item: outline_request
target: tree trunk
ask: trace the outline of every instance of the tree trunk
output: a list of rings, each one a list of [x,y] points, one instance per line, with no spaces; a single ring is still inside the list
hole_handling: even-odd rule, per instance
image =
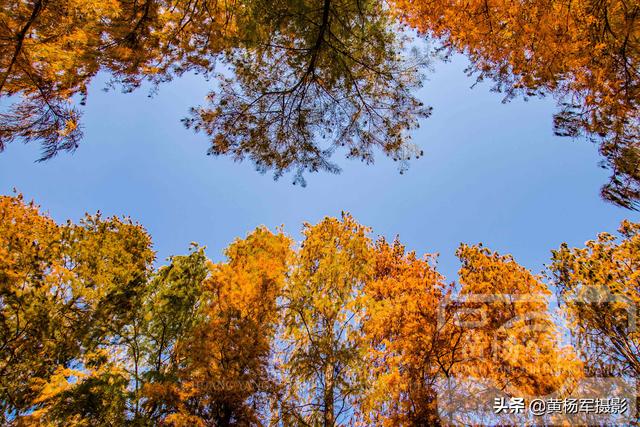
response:
[[[333,369],[333,363],[327,363],[324,374],[325,378],[324,403],[324,418],[323,427],[333,427],[335,422],[334,417],[334,392]]]

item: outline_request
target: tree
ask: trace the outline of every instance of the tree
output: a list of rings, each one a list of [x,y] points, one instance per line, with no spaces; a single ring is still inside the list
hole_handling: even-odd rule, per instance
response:
[[[363,328],[368,346],[366,362],[372,373],[372,386],[362,398],[361,413],[365,425],[440,425],[437,403],[437,383],[440,377],[449,375],[458,360],[462,336],[465,331],[454,324],[444,311],[453,286],[445,284],[444,279],[436,270],[433,256],[427,256],[420,260],[413,251],[406,254],[404,246],[396,239],[392,244],[381,238],[376,242],[374,258],[374,273],[371,281],[365,286],[365,318]]]
[[[421,155],[421,151],[408,142],[407,131],[417,127],[419,118],[429,116],[429,111],[411,93],[420,85],[419,70],[424,60],[417,56],[411,58],[403,53],[406,38],[397,32],[382,1],[326,0],[320,3],[309,1],[290,2],[286,1],[247,3],[247,17],[255,31],[245,34],[244,49],[233,50],[224,58],[233,71],[232,77],[221,76],[219,93],[213,91],[209,97],[210,105],[193,110],[192,117],[185,121],[188,127],[204,131],[213,138],[209,154],[228,154],[239,160],[249,157],[261,171],[273,169],[277,178],[289,170],[295,170],[295,182],[304,184],[303,172],[323,170],[333,172],[341,170],[328,159],[336,150],[345,150],[347,157],[372,163],[375,148],[402,162],[403,169],[410,158]]]
[[[304,241],[294,261],[290,278],[284,292],[284,305],[282,343],[281,382],[285,386],[276,417],[286,425],[314,425],[331,426],[342,425],[355,408],[355,404],[364,386],[364,344],[359,332],[361,313],[361,293],[363,285],[371,273],[371,243],[366,234],[369,229],[360,225],[349,215],[343,213],[341,220],[334,218],[326,218],[316,225],[304,224]]]
[[[0,5],[0,97],[9,103],[0,116],[0,152],[12,141],[41,141],[44,160],[63,150],[74,151],[82,138],[79,103],[84,104],[92,78],[101,70],[112,77],[111,85],[131,91],[147,80],[156,86],[189,71],[217,77],[216,89],[209,94],[207,105],[193,108],[184,125],[205,133],[212,139],[208,153],[252,160],[260,171],[274,170],[275,178],[293,170],[295,183],[305,184],[304,173],[319,171],[339,172],[340,168],[330,157],[340,150],[348,157],[372,163],[376,149],[399,161],[401,171],[423,152],[410,142],[410,131],[431,113],[413,94],[421,84],[420,70],[425,64],[424,56],[407,53],[409,41],[395,19],[443,42],[444,49],[462,51],[471,58],[470,72],[496,81],[495,90],[506,92],[505,101],[521,93],[526,96],[554,94],[561,108],[554,120],[557,135],[586,137],[599,142],[604,165],[613,171],[609,183],[602,188],[602,197],[625,208],[637,209],[640,198],[638,19],[640,8],[636,0],[543,1],[511,2],[503,0],[408,1],[394,0],[390,6],[381,0],[323,0],[320,5],[307,0],[266,2],[258,0],[232,2],[175,0],[72,0],[10,0]]]
[[[20,138],[26,142],[39,140],[43,147],[43,158],[51,157],[59,150],[74,150],[82,136],[78,122],[79,112],[69,102],[73,95],[86,95],[87,83],[100,67],[97,49],[100,43],[104,28],[101,22],[116,18],[118,13],[118,2],[36,0],[32,2],[18,1],[6,1],[0,7],[0,44],[0,97],[9,97],[11,107],[0,115],[0,150],[4,149],[6,144]]]
[[[506,92],[505,101],[519,94],[527,96],[552,94],[558,98],[561,109],[554,119],[556,134],[575,137],[583,135],[600,142],[600,151],[605,159],[605,165],[613,171],[610,181],[602,190],[603,198],[628,208],[637,208],[640,198],[640,111],[639,28],[640,4],[634,0],[578,1],[540,0],[517,2],[498,0],[409,1],[393,0],[392,7],[403,22],[423,33],[442,41],[445,48],[463,52],[471,59],[470,73],[477,73],[479,80],[490,78],[496,82],[495,90]]]
[[[144,229],[130,220],[88,215],[78,223],[58,224],[20,197],[0,197],[0,414],[2,424],[227,426],[232,425],[440,425],[461,421],[480,421],[478,413],[464,419],[475,402],[504,394],[519,397],[562,396],[575,392],[583,363],[591,369],[607,369],[614,377],[635,378],[638,372],[636,317],[640,225],[624,221],[618,238],[604,233],[581,250],[563,245],[554,253],[550,272],[579,354],[559,338],[559,320],[548,311],[549,286],[511,258],[478,246],[461,245],[456,253],[462,262],[458,284],[447,284],[436,268],[434,255],[419,258],[396,239],[392,244],[381,238],[373,245],[368,229],[346,214],[303,227],[304,240],[294,251],[290,237],[260,227],[227,247],[225,261],[212,263],[195,243],[187,255],[170,257],[168,264],[153,271],[151,241]],[[551,424],[567,421],[551,417],[540,419]]]
[[[75,150],[82,136],[78,109],[72,106],[75,99],[85,100],[89,83],[100,70],[111,74],[114,84],[122,84],[125,90],[133,90],[146,80],[159,84],[190,70],[212,76],[218,58],[233,72],[233,79],[220,74],[220,93],[210,93],[211,105],[195,109],[184,123],[213,137],[209,154],[230,154],[236,159],[251,158],[260,170],[274,169],[277,177],[294,168],[297,182],[303,183],[303,171],[340,170],[328,157],[342,146],[349,157],[372,163],[375,148],[403,163],[421,152],[408,142],[407,131],[417,126],[417,120],[430,114],[411,93],[420,83],[418,71],[424,60],[402,55],[404,38],[396,33],[386,8],[380,0],[327,0],[320,6],[308,1],[267,3],[261,0],[223,3],[215,1],[151,0],[140,2],[127,0],[77,1],[36,0],[32,2],[10,1],[0,8],[1,27],[0,64],[3,69],[0,85],[0,97],[8,97],[11,107],[0,115],[0,151],[12,140],[41,141],[44,160],[63,150]]]
[[[82,374],[87,381],[102,381],[109,375],[120,376],[116,371],[104,371],[105,364],[111,361],[104,357],[105,349],[122,338],[125,327],[131,319],[132,307],[143,290],[154,257],[149,237],[142,227],[126,219],[102,219],[100,215],[87,216],[78,224],[58,225],[49,218],[40,214],[35,204],[25,204],[22,197],[0,197],[0,308],[1,312],[0,323],[0,396],[2,421],[32,412],[32,416],[48,416],[41,410],[55,393],[51,390],[66,391],[60,380]],[[106,407],[114,418],[113,407]]]
[[[502,256],[479,245],[471,246],[462,244],[456,252],[462,263],[459,273],[461,287],[460,292],[465,308],[473,309],[474,315],[465,319],[470,326],[463,343],[465,361],[457,366],[457,375],[473,378],[479,381],[489,381],[494,388],[513,396],[545,396],[554,392],[560,394],[569,392],[581,376],[580,365],[571,346],[562,346],[557,325],[549,315],[547,298],[550,294],[548,287],[537,277],[515,262],[511,256]]]
[[[7,415],[24,409],[30,396],[28,382],[32,375],[39,376],[52,371],[51,364],[57,365],[57,360],[71,358],[78,344],[72,340],[43,340],[42,336],[53,335],[48,331],[57,329],[64,320],[61,316],[52,319],[47,314],[51,308],[48,289],[36,285],[42,282],[45,270],[58,271],[61,263],[60,248],[56,243],[60,236],[60,231],[54,222],[48,218],[40,216],[36,207],[32,204],[26,205],[21,198],[1,197],[0,202],[0,283],[2,318],[0,333],[2,356],[0,364],[1,398],[2,406],[0,415],[4,424]],[[38,347],[40,343],[48,344],[43,355]],[[45,360],[44,355],[49,355],[49,360]]]
[[[596,240],[587,241],[585,248],[570,248],[565,242],[559,249],[554,251],[550,268],[551,277],[558,290],[559,300],[569,318],[574,339],[583,359],[590,369],[600,369],[614,376],[629,376],[637,378],[640,373],[640,334],[637,330],[637,319],[636,312],[640,299],[640,224],[623,221],[619,229],[619,236],[603,233],[599,234]]]
[[[277,387],[271,369],[272,346],[278,315],[276,304],[282,288],[290,254],[290,239],[282,234],[273,234],[264,228],[258,228],[245,239],[234,242],[225,252],[229,262],[209,265],[209,275],[202,285],[201,320],[194,325],[191,332],[177,341],[173,347],[171,375],[164,375],[146,387],[147,405],[164,410],[157,421],[175,425],[227,426],[232,425],[261,425]]]
[[[433,258],[417,259],[414,253],[406,254],[403,246],[396,240],[391,246],[382,238],[376,246],[374,279],[365,289],[367,298],[364,328],[369,346],[367,364],[372,367],[372,386],[362,399],[363,420],[366,425],[437,425],[463,421],[466,410],[472,410],[475,401],[487,402],[483,397],[499,391],[515,396],[545,396],[551,393],[569,393],[581,377],[580,364],[570,346],[561,347],[556,325],[548,312],[546,297],[550,292],[541,281],[515,262],[510,256],[503,257],[480,246],[461,245],[457,253],[463,264],[459,272],[460,286],[447,285],[432,264]]]
[[[472,355],[476,355],[466,367],[475,378],[488,378],[494,381],[500,389],[508,389],[528,395],[546,395],[561,388],[574,372],[572,347],[560,347],[557,328],[548,313],[547,298],[550,294],[548,287],[535,276],[515,262],[511,256],[501,256],[481,246],[469,246],[462,244],[456,253],[463,263],[459,273],[461,285],[460,296],[469,297],[470,306],[478,308],[486,313],[487,322],[483,324],[469,336],[470,340],[467,344],[479,347],[470,350]],[[491,300],[475,302],[473,296],[489,296]],[[490,348],[495,342],[507,344],[498,348]]]
[[[232,8],[223,6],[216,1],[156,0],[137,1],[129,0],[74,0],[70,1],[50,0],[19,1],[9,0],[0,5],[0,98],[8,101],[8,107],[0,115],[0,151],[15,140],[40,142],[43,149],[41,160],[49,159],[61,151],[74,151],[82,139],[80,111],[74,104],[85,105],[89,84],[98,72],[103,71],[113,76],[110,86],[121,85],[127,91],[138,88],[145,79],[157,84],[189,70],[211,71],[215,57],[229,45],[227,34],[233,34]]]
[[[171,257],[169,265],[159,268],[152,277],[144,295],[139,301],[135,316],[128,327],[128,335],[124,342],[126,350],[128,374],[133,383],[129,406],[131,417],[137,422],[156,423],[165,413],[170,403],[158,401],[153,393],[156,384],[175,380],[177,367],[176,352],[176,344],[191,337],[194,328],[203,321],[204,313],[202,303],[204,299],[204,290],[203,283],[209,273],[208,261],[202,248],[194,245],[188,255]]]

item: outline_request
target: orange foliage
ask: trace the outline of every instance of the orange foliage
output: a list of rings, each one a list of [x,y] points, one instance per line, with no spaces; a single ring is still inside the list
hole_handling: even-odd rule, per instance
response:
[[[577,1],[543,0],[518,1],[498,0],[443,0],[427,1],[393,0],[393,9],[402,21],[421,32],[442,40],[446,46],[469,55],[472,64],[469,71],[479,73],[479,80],[488,77],[496,81],[496,89],[506,92],[507,99],[521,93],[527,96],[551,93],[559,99],[561,111],[555,118],[556,133],[575,137],[582,134],[601,140],[600,150],[613,172],[611,182],[603,188],[603,197],[626,207],[636,207],[640,198],[640,74],[639,64],[640,58],[640,3],[636,0]]]

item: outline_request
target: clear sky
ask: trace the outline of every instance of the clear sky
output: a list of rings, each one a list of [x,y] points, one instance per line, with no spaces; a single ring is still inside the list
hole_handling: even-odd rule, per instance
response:
[[[465,60],[457,57],[453,62],[437,65],[420,93],[421,100],[435,108],[433,116],[423,121],[420,129],[414,132],[414,141],[426,152],[423,158],[413,161],[407,174],[399,175],[395,163],[379,155],[375,165],[370,166],[336,157],[344,172],[339,175],[319,174],[307,175],[308,187],[292,186],[290,175],[276,181],[255,171],[251,163],[234,163],[230,158],[206,156],[207,139],[184,128],[179,119],[187,115],[188,108],[202,103],[210,85],[197,76],[188,76],[163,86],[152,99],[144,89],[131,94],[101,92],[105,80],[93,83],[83,119],[85,138],[75,154],[63,154],[45,163],[35,163],[40,147],[12,144],[0,156],[0,194],[11,194],[14,187],[29,199],[33,199],[57,221],[77,220],[86,212],[102,211],[106,215],[128,215],[145,226],[151,234],[160,262],[169,255],[185,253],[192,240],[206,246],[209,257],[219,261],[223,247],[262,223],[272,229],[281,224],[298,240],[303,221],[316,222],[325,216],[338,216],[342,210],[351,212],[357,220],[391,240],[397,233],[410,250],[440,254],[439,269],[452,281],[459,266],[454,253],[460,242],[483,243],[492,249],[513,254],[520,263],[538,273],[562,241],[579,246],[602,230],[614,232],[622,219],[640,220],[639,214],[609,205],[599,198],[599,189],[609,175],[598,167],[597,148],[590,143],[552,136],[553,99],[516,100],[504,105],[499,94],[489,92],[489,83],[470,88],[474,80],[464,75]]]

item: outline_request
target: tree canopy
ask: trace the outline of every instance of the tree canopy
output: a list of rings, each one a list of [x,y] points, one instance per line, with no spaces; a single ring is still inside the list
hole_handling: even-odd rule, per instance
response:
[[[438,274],[435,255],[416,256],[398,241],[372,240],[371,231],[348,214],[303,226],[303,239],[298,245],[281,230],[274,233],[262,226],[226,247],[224,261],[212,262],[195,243],[188,254],[169,258],[163,266],[153,267],[154,255],[148,233],[129,219],[88,215],[78,223],[58,224],[20,197],[3,196],[0,200],[0,416],[3,424],[74,425],[143,425],[208,426],[259,425],[335,426],[353,423],[375,426],[447,425],[447,393],[451,381],[479,383],[510,396],[569,396],[589,371],[607,366],[622,376],[637,377],[637,331],[629,319],[629,304],[637,304],[638,224],[623,222],[619,237],[603,234],[583,248],[559,247],[545,276],[532,274],[508,255],[500,255],[480,245],[460,245],[457,254],[461,262],[458,285]],[[562,314],[570,323],[571,343],[563,341],[558,320],[547,302],[552,290],[559,291]],[[457,389],[459,411],[489,390]]]
[[[0,60],[3,70],[0,82],[0,96],[8,99],[9,108],[0,115],[0,149],[13,140],[42,142],[44,160],[63,150],[75,150],[82,136],[77,102],[84,103],[90,81],[100,70],[112,75],[112,83],[130,91],[146,80],[157,84],[192,70],[216,79],[219,89],[208,96],[209,104],[194,109],[184,124],[211,136],[210,154],[228,154],[239,160],[249,158],[261,171],[273,170],[277,176],[294,169],[296,182],[304,183],[303,172],[322,170],[336,172],[340,169],[328,159],[342,146],[347,156],[372,163],[375,148],[403,162],[421,152],[409,143],[407,131],[417,126],[418,119],[429,114],[412,92],[420,85],[419,70],[425,60],[417,55],[403,55],[405,37],[397,33],[384,4],[376,0],[328,0],[321,4],[307,1],[250,2],[184,1],[86,1],[62,2],[39,0],[34,2],[6,1],[1,8]],[[214,68],[217,61],[233,75]]]
[[[640,196],[638,29],[639,4],[631,0],[510,2],[501,0],[446,1],[364,0],[282,1],[138,0],[7,0],[0,7],[0,97],[5,103],[0,113],[0,150],[13,141],[40,142],[43,160],[65,150],[74,151],[82,140],[81,107],[86,102],[91,81],[101,71],[112,77],[110,85],[131,91],[146,81],[156,86],[190,71],[208,75],[214,87],[204,105],[194,107],[183,124],[210,137],[209,154],[251,160],[260,171],[273,171],[276,177],[292,171],[295,183],[305,184],[304,172],[341,171],[332,156],[337,153],[372,164],[377,150],[399,161],[401,170],[423,150],[410,142],[412,132],[430,112],[415,95],[421,84],[426,57],[409,49],[415,42],[403,24],[425,35],[438,50],[463,52],[471,61],[470,73],[494,80],[496,90],[505,92],[507,97],[553,95],[560,107],[554,121],[557,135],[590,138],[599,144],[604,166],[612,171],[610,182],[601,189],[604,198],[623,207],[637,209]]]
[[[640,195],[640,40],[640,3],[634,0],[578,1],[523,1],[485,0],[421,1],[391,0],[392,8],[402,21],[422,33],[441,40],[443,49],[464,52],[472,62],[468,72],[477,75],[480,80],[488,78],[495,82],[495,91],[505,92],[505,101],[519,95],[530,96],[552,95],[557,99],[560,110],[553,119],[557,135],[576,137],[583,136],[598,142],[605,166],[612,171],[610,182],[602,188],[603,198],[628,208],[637,208]]]

